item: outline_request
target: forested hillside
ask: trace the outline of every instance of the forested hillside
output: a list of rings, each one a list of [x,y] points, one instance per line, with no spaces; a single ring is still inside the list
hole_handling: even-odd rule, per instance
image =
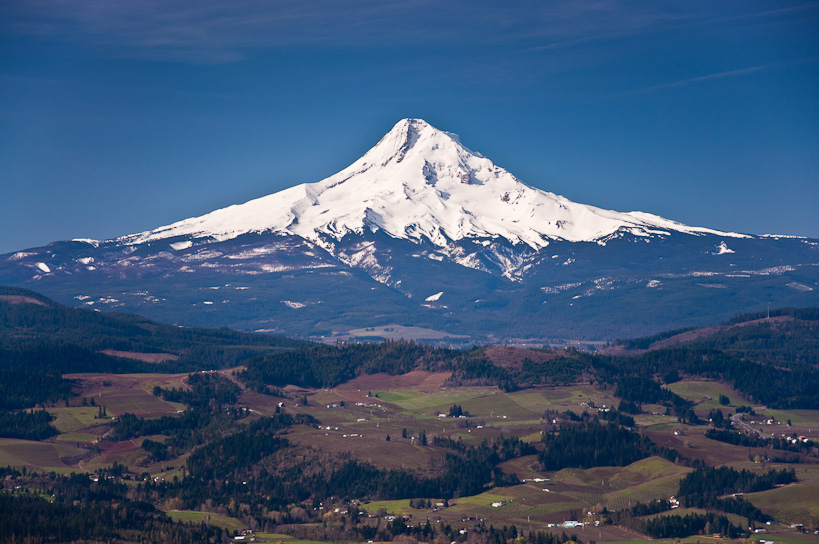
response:
[[[181,327],[154,322],[135,315],[110,313],[66,307],[36,293],[20,288],[0,287],[0,345],[10,351],[17,350],[24,352],[35,346],[75,346],[94,353],[109,350],[126,353],[133,352],[147,354],[168,354],[172,357],[158,359],[161,363],[159,368],[173,371],[197,368],[222,368],[238,364],[246,358],[267,351],[303,347],[310,343],[272,335],[243,333],[229,329],[204,329]],[[70,370],[63,367],[62,372],[79,372],[87,369]],[[132,363],[136,372],[140,369],[140,364]],[[66,356],[57,356],[58,361]]]
[[[227,330],[198,330],[158,324],[137,317],[66,308],[28,291],[8,290],[0,298],[0,458],[4,532],[6,541],[44,541],[51,524],[26,527],[36,513],[71,525],[67,540],[229,542],[241,531],[252,531],[258,541],[303,540],[555,544],[584,541],[548,524],[581,519],[607,540],[624,541],[639,533],[662,539],[709,533],[738,539],[753,525],[775,519],[819,526],[819,517],[795,507],[789,498],[811,494],[819,483],[819,453],[812,432],[819,427],[819,370],[810,358],[816,338],[815,313],[797,311],[725,328],[665,347],[604,354],[567,350],[529,350],[496,346],[457,350],[404,341],[323,345]],[[657,340],[633,342],[651,347]]]

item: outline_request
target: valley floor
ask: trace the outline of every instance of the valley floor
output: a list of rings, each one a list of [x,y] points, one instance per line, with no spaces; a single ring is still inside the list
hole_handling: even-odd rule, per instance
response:
[[[285,434],[291,445],[287,455],[303,457],[313,463],[338,466],[350,457],[384,470],[406,470],[418,475],[436,475],[444,465],[449,450],[435,443],[437,439],[451,439],[469,446],[513,436],[542,450],[542,434],[556,427],[566,411],[601,413],[618,404],[611,388],[603,384],[535,387],[507,393],[495,387],[446,387],[449,374],[417,371],[395,377],[384,374],[362,376],[332,389],[286,387],[281,398],[245,389],[235,377],[237,368],[218,372],[242,387],[236,407],[248,411],[247,421],[273,416],[280,411],[311,416],[320,423],[295,425]],[[520,530],[575,534],[584,542],[626,542],[646,539],[639,533],[610,523],[608,512],[627,510],[638,503],[650,503],[675,496],[680,480],[694,469],[654,455],[622,467],[569,468],[554,472],[540,470],[536,454],[509,459],[497,466],[505,476],[515,475],[521,483],[493,487],[482,493],[447,501],[434,497],[420,507],[409,499],[369,502],[348,497],[373,523],[383,524],[403,515],[408,525],[449,524],[466,535],[477,526],[517,526]],[[158,482],[185,479],[189,453],[156,463],[142,446],[146,440],[162,442],[167,438],[160,434],[113,442],[112,425],[124,412],[147,418],[179,414],[187,406],[153,395],[154,387],[185,389],[188,374],[78,374],[65,376],[76,381],[79,395],[64,406],[48,406],[59,435],[42,441],[0,439],[0,466],[37,471],[87,473],[91,478],[115,464],[121,464],[134,483],[148,479]],[[762,530],[751,539],[796,542],[817,537],[798,533],[792,526],[819,527],[819,458],[804,455],[796,465],[767,462],[772,450],[736,446],[705,437],[709,425],[686,425],[659,406],[643,405],[644,413],[635,416],[635,426],[656,444],[677,450],[685,458],[713,466],[728,466],[760,473],[769,469],[795,469],[798,483],[745,496],[746,500],[777,520],[778,524],[756,526]],[[783,411],[754,407],[755,416],[745,416],[745,423],[766,436],[797,435],[819,440],[819,411],[803,410]],[[203,503],[198,510],[177,509],[172,501],[159,505],[175,520],[212,524],[231,531],[255,530],[256,542],[301,543],[292,536],[265,533],[243,516],[229,515]],[[705,420],[713,408],[733,409],[745,403],[740,394],[720,382],[685,380],[668,387],[694,404],[696,414]],[[340,497],[336,503],[316,505],[325,525],[342,524],[348,506]],[[458,405],[469,417],[449,417],[452,406]],[[747,519],[729,514],[729,520],[747,529]],[[288,534],[299,535],[298,525],[281,523]],[[720,394],[730,398],[730,406],[717,404]],[[14,489],[8,478],[4,489]]]

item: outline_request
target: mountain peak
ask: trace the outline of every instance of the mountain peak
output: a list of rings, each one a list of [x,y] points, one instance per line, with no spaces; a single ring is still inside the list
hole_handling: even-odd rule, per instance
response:
[[[405,118],[396,123],[393,127],[362,159],[370,158],[370,162],[379,162],[383,165],[394,159],[396,163],[402,162],[407,154],[420,142],[421,146],[420,153],[428,153],[442,147],[458,146],[462,147],[459,137],[454,134],[439,130],[422,119],[416,118]],[[473,152],[464,150],[469,153]]]
[[[673,231],[695,234],[739,235],[683,225],[657,216],[637,212],[623,213],[575,203],[563,197],[523,184],[507,171],[462,145],[457,135],[437,129],[421,119],[407,118],[401,120],[367,153],[344,170],[321,181],[300,185],[239,205],[232,206],[151,231],[122,238],[122,242],[130,244],[179,236],[208,237],[223,241],[249,232],[273,232],[300,236],[332,250],[332,239],[339,240],[348,234],[380,230],[392,237],[417,242],[427,241],[441,248],[464,239],[483,241],[505,240],[513,245],[524,244],[538,251],[554,240],[598,242],[626,233],[643,237],[664,236]]]
[[[416,133],[428,128],[431,129],[436,130],[424,120],[419,118],[404,118],[395,124],[393,128],[390,132],[397,131],[403,132],[408,131]]]

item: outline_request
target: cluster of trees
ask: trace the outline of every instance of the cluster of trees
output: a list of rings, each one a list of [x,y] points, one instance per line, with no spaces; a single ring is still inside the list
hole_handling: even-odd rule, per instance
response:
[[[682,398],[666,388],[661,387],[659,383],[642,375],[619,374],[615,373],[612,380],[617,383],[615,395],[628,403],[623,407],[634,413],[640,413],[642,404],[657,404],[666,406],[669,411],[685,422],[691,424],[700,424],[699,420],[694,412],[692,403]],[[609,373],[613,370],[608,366],[601,366],[599,371]]]
[[[262,418],[250,423],[240,431],[212,441],[192,453],[188,459],[187,465],[190,475],[203,481],[226,478],[245,471],[262,459],[287,446],[287,440],[278,436],[281,431],[296,423],[316,425],[318,421],[306,415],[291,416],[283,411],[270,418]]]
[[[140,447],[150,453],[150,459],[156,462],[165,461],[172,458],[172,454],[168,446],[162,442],[155,441],[150,439],[144,439]]]
[[[419,367],[430,368],[451,367],[453,360],[461,356],[461,352],[449,349],[437,348],[402,340],[377,343],[325,345],[318,344],[303,348],[255,358],[246,363],[247,370],[239,375],[251,388],[267,385],[283,386],[289,384],[319,388],[335,386],[359,375],[383,372],[391,374],[406,373]]]
[[[711,409],[709,411],[708,418],[711,424],[715,428],[720,429],[727,429],[731,428],[731,422],[730,418],[726,418],[723,413],[721,409]]]
[[[699,508],[743,516],[751,522],[769,519],[760,510],[740,497],[727,495],[749,492],[764,491],[778,485],[797,481],[794,470],[771,470],[758,474],[744,469],[740,471],[729,467],[711,468],[697,464],[696,469],[681,480],[677,494],[681,506],[688,508]],[[613,518],[617,522],[639,530],[654,538],[679,538],[702,533],[709,535],[716,533],[732,538],[738,537],[742,532],[740,527],[732,525],[726,516],[712,511],[704,514],[664,515],[647,520],[636,518],[670,511],[672,506],[668,500],[659,500],[647,504],[639,503],[628,510],[614,513]]]
[[[789,367],[795,363],[814,365],[819,364],[819,307],[797,309],[791,308],[771,310],[771,318],[783,317],[790,318],[785,321],[767,319],[767,312],[738,316],[729,323],[745,323],[740,327],[731,327],[715,335],[698,341],[697,345],[725,351],[747,360],[765,360],[780,366]]]
[[[534,384],[556,384],[573,383],[590,369],[590,357],[573,350],[544,362],[537,362],[529,358],[524,359],[519,368],[503,368],[490,362],[482,349],[463,351],[432,347],[405,341],[388,341],[381,343],[314,345],[254,358],[246,363],[247,370],[240,375],[249,387],[258,389],[268,385],[280,386],[291,384],[313,387],[331,387],[360,375],[380,372],[398,374],[417,369],[452,370],[451,384],[472,384],[495,385],[507,391]]]
[[[38,410],[29,412],[23,411],[12,412],[0,410],[0,437],[9,438],[18,438],[30,440],[43,440],[59,433],[50,423],[54,419],[49,413],[43,410]]]
[[[538,459],[541,470],[552,471],[568,468],[590,468],[598,466],[625,466],[641,459],[654,455],[658,455],[674,461],[677,457],[676,451],[656,446],[646,437],[612,423],[601,424],[596,418],[576,425],[568,425],[561,427],[560,431],[545,434],[543,440],[546,449],[538,454]]]
[[[494,364],[486,357],[483,349],[476,349],[465,353],[457,365],[452,366],[453,375],[449,382],[453,385],[495,385],[506,391],[512,391],[525,387],[541,384],[552,384],[559,385],[577,382],[591,367],[591,356],[573,349],[564,352],[546,361],[536,361],[527,357],[522,360],[519,368],[511,367],[502,367]]]
[[[496,528],[491,525],[487,528],[483,522],[474,530],[477,534],[476,541],[482,544],[506,544],[510,542],[517,544],[564,544],[573,542],[579,544],[583,544],[576,534],[568,535],[564,532],[560,535],[538,531],[531,531],[527,533],[520,531],[513,525]]]
[[[626,339],[616,339],[614,343],[618,346],[622,346],[631,349],[646,350],[654,343],[694,329],[694,327],[685,327],[687,328],[674,329],[665,331],[645,337]]]
[[[376,500],[428,497],[451,498],[478,494],[488,487],[517,484],[520,480],[514,475],[507,476],[495,466],[511,458],[534,453],[533,447],[515,437],[503,438],[474,447],[462,446],[462,442],[453,442],[456,451],[447,454],[436,476],[421,476],[405,470],[383,470],[355,459],[348,459],[335,467],[324,465],[307,470],[303,466],[283,467],[275,460],[290,445],[281,433],[294,424],[316,424],[315,420],[282,412],[274,417],[256,420],[237,432],[215,440],[195,450],[187,460],[188,477],[179,482],[145,483],[153,495],[180,498],[186,507],[194,508],[208,499],[222,503],[255,504],[260,508],[279,509],[291,504],[305,501],[316,504],[330,497],[365,498]]]
[[[202,525],[186,525],[175,523],[161,512],[155,510],[151,503],[132,501],[109,502],[56,500],[52,503],[37,495],[26,493],[0,493],[0,541],[15,544],[46,542],[54,542],[57,536],[60,542],[92,541],[96,542],[128,540],[138,535],[140,542],[161,544],[167,542],[192,543],[223,543],[227,536],[223,530],[217,527]],[[89,477],[82,476],[87,482]]]
[[[541,418],[547,421],[558,419],[565,419],[572,422],[606,421],[611,423],[628,427],[634,427],[635,423],[633,417],[627,415],[612,407],[607,410],[603,410],[592,413],[584,410],[582,413],[578,414],[571,410],[567,410],[561,413],[553,410],[546,410]],[[554,426],[552,430],[557,430],[558,426]]]
[[[680,481],[678,495],[681,505],[685,507],[710,509],[740,515],[751,521],[763,521],[768,519],[761,511],[750,503],[737,496],[726,497],[730,494],[755,492],[770,489],[776,485],[790,483],[797,480],[794,470],[770,470],[764,473],[758,474],[745,469],[738,471],[729,467],[712,468],[708,467],[699,467],[693,472],[688,474]]]
[[[735,445],[746,447],[753,447],[768,448],[798,453],[815,454],[817,445],[814,441],[808,440],[807,442],[799,441],[793,442],[783,437],[771,437],[765,438],[749,435],[741,432],[713,429],[708,429],[705,434],[707,438]]]
[[[619,383],[621,376],[646,376],[663,375],[674,370],[690,375],[725,381],[733,387],[761,404],[782,409],[819,409],[819,367],[801,360],[784,362],[788,370],[783,372],[782,362],[777,363],[774,359],[758,358],[744,358],[736,354],[711,348],[682,346],[673,348],[651,351],[632,357],[613,357],[597,356],[592,360],[598,375]],[[637,398],[624,397],[637,402]]]
[[[750,493],[771,489],[777,485],[791,483],[797,480],[794,469],[770,470],[760,474],[744,469],[738,471],[730,467],[701,467],[684,477],[680,482],[678,497],[683,505],[695,507],[702,500],[708,501],[710,497],[717,497],[734,493]]]
[[[234,423],[248,416],[248,409],[231,406],[237,401],[240,390],[236,384],[216,373],[195,373],[188,376],[189,390],[154,388],[154,394],[161,396],[167,400],[186,403],[191,407],[180,415],[152,418],[142,418],[129,413],[121,414],[113,423],[113,437],[118,440],[126,440],[142,436],[163,435],[170,437],[163,442],[147,439],[143,441],[142,448],[149,452],[153,461],[163,461],[177,456],[194,447],[233,431]]]
[[[430,508],[434,505],[434,501],[428,499],[418,498],[410,499],[409,504],[410,508],[419,509],[425,509]]]
[[[0,410],[13,410],[66,399],[71,396],[71,383],[67,380],[62,379],[59,373],[34,370],[38,367],[27,367],[25,362],[20,360],[20,353],[0,348],[0,361],[3,361],[3,368],[0,372]]]
[[[635,415],[642,413],[642,406],[635,402],[623,399],[618,403],[617,410],[622,413]]]
[[[482,352],[474,351],[467,356],[452,368],[452,375],[448,381],[450,386],[477,385],[496,386],[507,392],[515,390],[519,387],[507,370],[494,364],[486,358]]]
[[[663,499],[659,500],[656,500],[649,503],[638,503],[631,508],[630,513],[632,516],[637,517],[651,515],[664,512],[671,510],[672,506],[671,502],[668,500]]]
[[[531,444],[523,441],[515,435],[508,437],[502,436],[493,441],[492,445],[497,452],[501,461],[530,455],[534,455],[537,451],[535,447]]]
[[[565,356],[554,357],[547,361],[537,362],[528,358],[524,358],[520,369],[512,372],[512,380],[519,385],[551,384],[560,385],[574,383],[590,368],[589,356],[574,350],[567,351]]]
[[[702,533],[707,535],[718,534],[730,538],[737,538],[744,532],[740,526],[732,524],[726,516],[709,512],[704,514],[694,513],[683,516],[675,515],[659,516],[655,518],[642,521],[641,530],[653,538],[681,538]]]
[[[449,449],[460,453],[464,453],[468,447],[459,437],[457,441],[453,439],[445,436],[434,436],[433,439],[433,446]]]
[[[601,420],[631,428],[635,427],[635,421],[633,417],[627,415],[612,407],[606,411],[600,412],[599,417]]]
[[[113,437],[117,440],[126,440],[138,437],[160,434],[181,438],[189,437],[179,445],[192,446],[203,443],[206,437],[216,436],[221,432],[228,431],[234,422],[247,416],[247,410],[238,408],[218,409],[221,407],[208,407],[206,408],[187,410],[180,415],[168,416],[163,416],[159,418],[146,418],[138,417],[130,413],[121,414],[113,423]]]
[[[673,348],[655,350],[632,357],[594,357],[595,369],[615,379],[617,374],[639,376],[664,376],[679,372],[727,382],[747,396],[762,404],[782,409],[819,409],[819,308],[772,310],[771,317],[785,316],[792,319],[784,321],[766,320],[766,313],[737,316],[728,324],[745,323],[742,327],[729,327],[719,332]],[[634,348],[647,348],[655,341],[683,331],[670,331],[653,337],[620,342]],[[727,404],[728,398],[719,400]]]
[[[349,461],[344,469],[352,473],[350,478],[336,472],[330,480],[348,482],[344,485],[346,493],[340,493],[340,496],[373,497],[379,499],[395,499],[415,497],[441,497],[445,499],[482,493],[490,485],[499,486],[516,485],[519,481],[516,475],[506,475],[496,467],[497,464],[512,458],[534,453],[534,448],[516,438],[500,439],[491,444],[485,442],[476,447],[463,447],[457,441],[452,444],[459,453],[448,453],[439,475],[433,477],[419,478],[405,471],[382,471],[356,461]],[[345,486],[354,486],[354,490]]]
[[[154,387],[153,394],[162,398],[167,401],[183,403],[194,409],[217,405],[221,406],[235,404],[241,391],[238,385],[217,373],[207,372],[191,373],[186,380],[190,389],[164,389],[158,386]]]

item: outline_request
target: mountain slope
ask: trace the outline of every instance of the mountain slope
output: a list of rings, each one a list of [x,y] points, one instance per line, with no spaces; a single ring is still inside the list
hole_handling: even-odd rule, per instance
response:
[[[301,185],[239,205],[232,206],[147,232],[121,238],[122,243],[135,244],[178,236],[209,237],[222,241],[250,232],[269,232],[297,235],[331,249],[330,240],[338,241],[347,234],[381,230],[391,237],[418,242],[426,240],[439,247],[468,238],[504,239],[514,245],[524,244],[536,250],[547,246],[551,240],[577,241],[602,241],[618,232],[642,236],[666,234],[672,231],[694,234],[713,234],[738,238],[744,235],[688,226],[642,212],[621,213],[572,202],[563,197],[527,186],[486,158],[464,147],[457,136],[436,129],[420,119],[403,119],[377,145],[346,169],[322,181]]]
[[[281,352],[311,346],[308,342],[275,336],[244,333],[226,329],[184,328],[153,322],[137,315],[128,314],[100,313],[79,308],[66,307],[30,290],[0,286],[0,351],[7,356],[11,353],[46,354],[35,359],[35,366],[42,365],[41,371],[59,367],[60,372],[101,371],[112,368],[116,371],[188,371],[206,368],[219,368],[237,364],[256,355]],[[70,358],[64,355],[72,350],[77,353],[82,366],[72,367]],[[4,359],[4,370],[13,365],[14,358]],[[99,368],[92,367],[94,362],[101,364]]]
[[[688,226],[642,212],[623,213],[595,208],[523,184],[510,173],[463,146],[457,136],[438,130],[419,119],[404,119],[361,158],[334,176],[152,230],[106,241],[74,240],[0,256],[0,283],[30,287],[66,303],[131,312],[174,323],[281,332],[294,335],[335,337],[352,329],[394,324],[420,326],[468,336],[467,342],[487,337],[612,339],[719,321],[738,313],[763,309],[768,304],[797,307],[819,305],[819,242],[797,237],[754,236]]]

